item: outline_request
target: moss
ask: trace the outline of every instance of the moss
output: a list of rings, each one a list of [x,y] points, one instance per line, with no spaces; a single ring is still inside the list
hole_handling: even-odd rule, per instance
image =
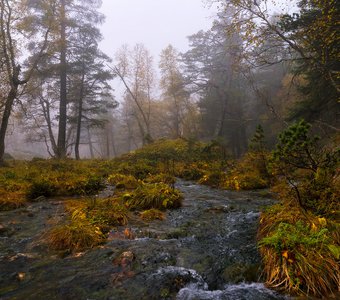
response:
[[[251,265],[235,263],[225,268],[222,275],[225,282],[233,283],[246,282],[257,282],[259,278],[259,272],[260,266],[256,264]]]

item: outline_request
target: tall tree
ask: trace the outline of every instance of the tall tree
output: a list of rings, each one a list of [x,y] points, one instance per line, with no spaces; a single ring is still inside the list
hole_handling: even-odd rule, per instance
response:
[[[188,109],[189,93],[185,90],[185,86],[184,79],[180,71],[179,61],[180,59],[178,51],[171,45],[170,45],[161,51],[159,66],[161,73],[161,78],[160,85],[163,93],[163,97],[168,107],[168,113],[170,118],[171,136],[175,138],[183,136],[183,128],[185,115]]]
[[[100,93],[107,101],[110,88],[107,82],[111,76],[105,69],[105,63],[110,60],[97,48],[101,35],[96,26],[104,21],[104,16],[97,11],[101,4],[100,0],[56,0],[58,10],[54,20],[53,43],[49,44],[48,55],[38,66],[35,76],[37,84],[33,93],[38,93],[40,101],[41,111],[48,129],[48,138],[43,134],[45,140],[51,144],[51,155],[57,158],[64,158],[69,154],[68,147],[75,144],[76,156],[79,156],[79,149],[81,126],[82,121],[86,116],[85,110],[92,111],[94,116],[101,108],[89,107],[92,100],[95,105]],[[74,135],[75,130],[75,143],[70,140]],[[59,128],[55,137],[55,127]],[[104,89],[99,92],[99,86]]]
[[[151,124],[151,110],[153,99],[154,72],[153,65],[153,58],[143,44],[136,44],[131,51],[128,46],[124,46],[116,53],[116,65],[112,68],[113,74],[120,79],[124,86],[126,95],[125,100],[133,103],[134,104],[127,106],[133,109],[132,113],[136,119],[139,129],[143,144],[146,144],[152,141]]]
[[[185,67],[185,72],[186,80],[192,91],[198,93],[200,97],[199,104],[202,115],[202,127],[204,130],[205,137],[221,140],[228,144],[231,151],[235,156],[240,156],[246,147],[246,143],[244,113],[244,93],[245,89],[240,70],[241,63],[239,59],[242,49],[240,41],[237,35],[227,36],[224,31],[222,24],[216,21],[212,29],[205,32],[201,31],[189,38],[191,49],[183,55],[183,60]]]
[[[276,15],[270,7],[275,7],[275,0],[254,1],[250,0],[230,0],[228,1],[220,1],[224,10],[231,10],[235,12],[231,21],[230,31],[239,31],[242,37],[247,55],[247,59],[255,65],[262,64],[271,64],[284,61],[290,61],[295,68],[295,75],[303,76],[305,80],[300,80],[303,96],[297,103],[291,118],[304,117],[311,121],[318,122],[338,131],[338,117],[340,108],[338,103],[339,91],[339,70],[337,30],[338,32],[339,6],[336,0],[303,0],[297,1],[297,11],[293,13],[288,11]],[[274,52],[279,53],[274,61],[267,61],[267,54]],[[267,41],[271,41],[268,48],[266,46]]]
[[[55,6],[53,1],[47,6],[45,1],[41,0],[40,3],[46,6],[47,11],[41,12],[32,16],[32,11],[27,1],[20,1],[0,0],[0,40],[1,62],[2,92],[5,98],[1,102],[2,110],[0,132],[0,165],[4,165],[5,139],[9,120],[11,115],[15,99],[18,97],[20,87],[25,86],[30,79],[35,68],[42,57],[47,46],[49,34],[51,27],[51,18],[55,13]],[[19,43],[21,47],[26,47],[32,52],[32,58],[30,63],[27,68],[26,73],[23,78],[20,64],[22,49],[19,49]],[[32,44],[31,40],[38,41]]]
[[[340,110],[339,98],[340,86],[339,74],[340,70],[340,65],[338,57],[338,32],[339,6],[336,0],[327,1],[323,0],[304,0],[297,3],[300,10],[298,14],[282,16],[280,23],[282,30],[294,37],[295,42],[302,50],[306,58],[296,61],[295,73],[303,77],[305,82],[300,85],[300,90],[304,96],[296,105],[291,115],[292,118],[299,118],[303,117],[309,121],[313,121],[338,126],[338,130],[340,130],[339,116]]]
[[[59,47],[60,60],[59,65],[60,87],[59,117],[59,123],[57,143],[57,149],[56,158],[66,158],[66,136],[67,114],[67,59],[66,57],[68,44],[67,46],[66,31],[66,4],[65,0],[60,0],[59,9],[59,24],[60,28]]]
[[[76,125],[75,143],[75,155],[76,159],[80,159],[79,148],[81,139],[81,135],[84,122],[87,128],[102,126],[107,119],[106,113],[117,106],[117,102],[113,99],[112,89],[108,81],[114,77],[106,66],[110,61],[109,57],[99,50],[97,40],[100,35],[99,31],[89,26],[79,28],[77,43],[72,46],[72,52],[75,60],[70,64],[70,76],[69,101],[72,105],[71,114],[68,119]]]

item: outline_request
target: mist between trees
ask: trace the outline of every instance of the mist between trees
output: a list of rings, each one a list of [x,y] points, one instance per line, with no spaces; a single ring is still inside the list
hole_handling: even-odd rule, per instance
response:
[[[160,138],[179,138],[207,140],[215,139],[224,145],[228,154],[237,157],[245,152],[258,124],[263,126],[268,146],[275,145],[277,134],[293,120],[303,118],[314,124],[314,129],[326,137],[339,132],[338,120],[339,116],[339,63],[337,59],[337,39],[336,24],[338,9],[335,1],[310,0],[296,1],[297,11],[293,14],[272,13],[275,2],[241,0],[219,1],[219,12],[211,29],[193,34],[188,40],[190,47],[186,53],[179,53],[171,44],[161,52],[158,67],[144,44],[122,46],[115,54],[113,60],[97,46],[102,37],[98,28],[105,16],[98,12],[101,0],[22,0],[18,1],[0,0],[0,163],[3,164],[5,151],[20,159],[38,156],[61,158],[109,158],[134,149]],[[117,99],[111,86],[112,80],[120,81],[125,89],[121,99]],[[157,66],[160,74],[159,81],[155,75]]]

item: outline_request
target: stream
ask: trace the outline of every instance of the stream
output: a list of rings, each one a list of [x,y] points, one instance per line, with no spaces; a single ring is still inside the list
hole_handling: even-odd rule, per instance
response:
[[[181,208],[167,211],[165,221],[156,220],[149,223],[136,220],[130,223],[128,228],[117,228],[111,231],[108,240],[104,245],[85,252],[62,256],[50,251],[44,243],[44,233],[49,228],[66,217],[61,200],[52,200],[36,203],[30,203],[27,207],[8,212],[0,212],[0,299],[49,299],[71,300],[78,299],[90,300],[101,299],[133,300],[166,299],[191,300],[198,299],[259,300],[290,299],[266,288],[258,279],[260,274],[260,258],[256,245],[256,235],[260,209],[275,202],[260,191],[238,192],[218,190],[179,179],[175,186],[182,191],[185,199]]]

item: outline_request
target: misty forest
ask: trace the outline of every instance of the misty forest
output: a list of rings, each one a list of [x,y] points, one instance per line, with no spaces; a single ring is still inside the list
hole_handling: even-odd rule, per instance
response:
[[[334,0],[207,0],[206,9],[214,7],[216,12],[210,29],[198,31],[187,37],[188,49],[182,52],[170,43],[156,56],[142,43],[119,45],[109,53],[104,53],[99,46],[103,38],[100,29],[106,17],[100,11],[102,0],[0,0],[0,299],[219,299],[223,300],[320,299],[339,299],[340,274],[339,270],[340,248],[339,212],[340,179],[339,40],[339,4]]]

